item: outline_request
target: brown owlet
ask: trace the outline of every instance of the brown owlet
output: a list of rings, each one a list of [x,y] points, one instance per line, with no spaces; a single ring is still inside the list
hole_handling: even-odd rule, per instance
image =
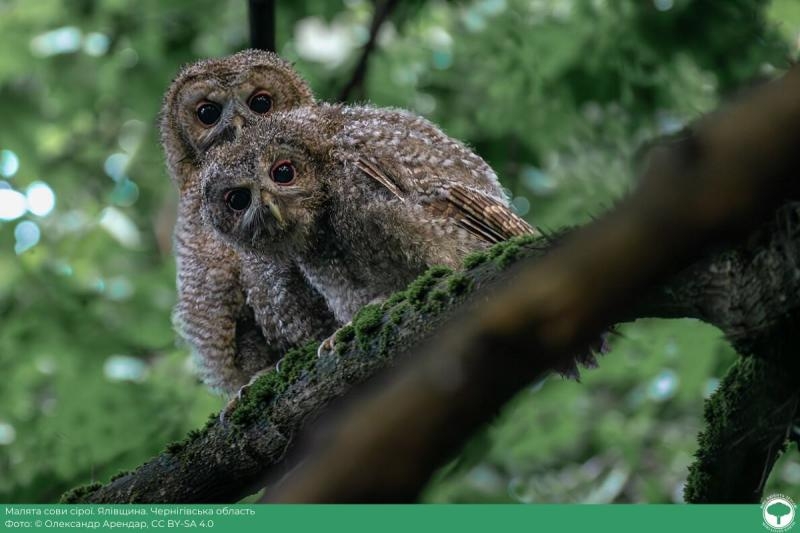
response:
[[[203,174],[203,214],[220,235],[244,254],[295,261],[304,276],[322,295],[339,322],[348,322],[361,307],[403,288],[430,265],[444,265],[457,269],[466,254],[515,235],[535,233],[534,229],[511,211],[494,172],[483,159],[424,119],[406,111],[364,106],[351,107],[322,104],[275,114],[245,130],[237,141],[209,151]]]
[[[195,353],[204,381],[215,388],[230,392],[245,384],[255,373],[268,367],[288,349],[311,337],[322,337],[337,326],[320,295],[308,284],[295,264],[278,262],[249,262],[219,238],[202,222],[199,165],[203,154],[213,146],[235,141],[247,125],[272,113],[314,103],[312,91],[288,63],[272,53],[249,50],[225,58],[200,61],[184,68],[172,83],[164,98],[160,121],[162,141],[170,174],[179,191],[178,217],[174,233],[177,268],[178,301],[173,316],[176,327]]]

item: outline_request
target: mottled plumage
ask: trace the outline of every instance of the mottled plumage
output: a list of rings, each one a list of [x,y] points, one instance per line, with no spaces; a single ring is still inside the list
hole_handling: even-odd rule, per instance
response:
[[[432,264],[458,268],[466,254],[515,235],[534,233],[534,229],[511,211],[494,172],[482,158],[423,118],[405,111],[364,106],[347,107],[322,104],[275,114],[246,129],[237,141],[211,150],[203,174],[203,214],[220,235],[243,253],[269,262],[273,257],[295,262],[307,279],[323,296],[338,321],[347,322],[363,305],[383,298],[406,285]]]
[[[337,326],[321,297],[308,283],[295,265],[273,261],[268,263],[249,261],[217,237],[211,229],[202,223],[199,166],[204,153],[212,147],[235,141],[245,127],[273,113],[315,103],[311,90],[288,63],[272,53],[249,50],[225,58],[200,61],[184,68],[172,83],[164,98],[161,116],[161,137],[170,174],[179,191],[179,207],[174,239],[177,264],[178,300],[173,316],[177,328],[196,354],[204,381],[214,387],[231,393],[246,383],[255,373],[269,367],[288,349],[311,337],[322,337]]]

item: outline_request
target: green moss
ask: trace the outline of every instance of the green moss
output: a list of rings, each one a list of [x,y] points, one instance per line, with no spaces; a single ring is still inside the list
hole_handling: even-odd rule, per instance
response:
[[[542,237],[534,235],[522,235],[496,244],[484,251],[474,252],[465,258],[463,264],[465,269],[471,269],[490,260],[494,261],[498,266],[502,268],[506,267],[519,257],[522,251],[522,247],[537,241]]]
[[[376,304],[370,304],[360,310],[353,320],[353,325],[355,332],[355,336],[358,342],[362,347],[366,347],[369,343],[371,335],[375,332],[379,330],[383,320],[383,312],[380,305]]]
[[[100,489],[102,485],[99,483],[94,483],[76,487],[63,494],[60,499],[60,503],[77,503],[82,501],[90,494]]]
[[[521,248],[517,245],[510,242],[494,260],[498,267],[505,268],[517,260],[521,252]]]
[[[411,305],[408,302],[404,301],[399,304],[393,307],[390,312],[389,317],[389,324],[396,325],[400,323],[408,310],[411,309]]]
[[[184,444],[188,444],[200,438],[203,434],[202,430],[195,429],[190,431],[189,432],[184,440]]]
[[[302,374],[305,371],[312,367],[316,360],[318,343],[314,342],[310,342],[303,346],[289,351],[280,362],[280,371],[278,377],[283,383],[286,386],[296,381]]]
[[[185,447],[184,442],[171,442],[166,445],[166,452],[174,456],[178,455]]]
[[[476,251],[466,256],[463,261],[463,265],[465,269],[472,269],[482,264],[488,260],[488,257],[486,253],[481,251]]]
[[[110,478],[109,482],[112,482],[116,480],[131,474],[131,471],[124,470],[115,474]]]
[[[335,340],[335,344],[343,344],[347,343],[352,340],[355,336],[355,330],[352,325],[348,324],[339,329],[336,333]]]
[[[440,289],[436,289],[431,291],[428,297],[427,303],[423,310],[428,313],[431,313],[439,311],[444,308],[444,303],[449,300],[450,297],[447,291]]]
[[[407,296],[406,291],[399,291],[392,294],[383,304],[383,309],[387,309],[391,308],[400,303],[406,300]]]
[[[436,266],[431,268],[411,283],[406,290],[407,299],[414,307],[418,307],[425,302],[428,294],[435,285],[438,280],[453,273],[452,270],[446,267],[440,266]]]
[[[269,402],[278,394],[284,390],[286,386],[278,372],[269,372],[256,380],[250,386],[242,395],[238,400],[235,408],[230,416],[230,420],[237,425],[244,425],[257,419]]]
[[[211,413],[208,418],[204,426],[204,429],[207,430],[216,425],[219,419],[219,417],[217,413]]]
[[[447,291],[454,296],[459,296],[467,293],[473,288],[473,280],[464,274],[462,273],[455,273],[447,279]]]
[[[796,396],[795,372],[787,371],[786,366],[754,357],[745,357],[737,360],[728,371],[716,391],[706,402],[704,412],[704,427],[698,438],[698,448],[695,461],[690,467],[684,494],[686,502],[707,503],[723,500],[728,497],[741,474],[741,470],[750,460],[750,450],[771,448],[780,454],[780,446],[773,448],[774,444],[785,442],[785,428],[795,415],[792,402]]]

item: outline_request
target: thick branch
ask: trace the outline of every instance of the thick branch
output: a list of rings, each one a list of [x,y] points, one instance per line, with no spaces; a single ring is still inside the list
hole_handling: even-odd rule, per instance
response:
[[[391,317],[408,304],[402,302],[387,309],[386,326],[377,332],[365,334],[371,341],[363,348],[356,338],[349,343],[346,356],[320,361],[249,423],[222,425],[213,417],[210,425],[171,452],[165,452],[129,474],[80,499],[89,502],[233,502],[256,489],[267,474],[280,475],[271,468],[282,463],[287,450],[299,431],[318,415],[331,401],[345,394],[352,386],[391,364],[415,338],[437,328],[439,324],[460,311],[466,305],[467,283],[452,280],[473,280],[472,291],[487,287],[506,276],[517,251],[521,257],[543,257],[553,244],[547,238],[541,238],[516,250],[512,245],[494,250],[495,258],[484,257],[485,261],[468,271],[464,278],[446,276],[416,295],[422,299],[415,308],[408,307],[397,325],[393,326]],[[673,280],[650,291],[628,318],[645,317],[691,317],[707,319],[737,336],[748,327],[735,312],[737,295],[743,294],[740,287],[759,286],[764,278],[789,280],[783,287],[788,291],[800,291],[800,282],[794,274],[800,261],[800,242],[794,241],[781,216],[755,234],[773,237],[766,242],[756,236],[748,243],[719,253],[699,262],[677,276]],[[762,303],[765,316],[784,316],[798,305],[793,299],[766,298]],[[439,289],[451,295],[439,305],[433,295]],[[756,335],[769,330],[749,329]],[[747,261],[747,257],[758,257],[759,261]]]

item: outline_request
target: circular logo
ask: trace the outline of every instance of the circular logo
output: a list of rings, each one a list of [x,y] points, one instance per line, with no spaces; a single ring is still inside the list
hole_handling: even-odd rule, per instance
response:
[[[796,507],[793,501],[788,497],[782,494],[773,494],[764,500],[761,505],[763,518],[765,527],[773,531],[785,531],[791,528],[794,524],[796,512]]]

